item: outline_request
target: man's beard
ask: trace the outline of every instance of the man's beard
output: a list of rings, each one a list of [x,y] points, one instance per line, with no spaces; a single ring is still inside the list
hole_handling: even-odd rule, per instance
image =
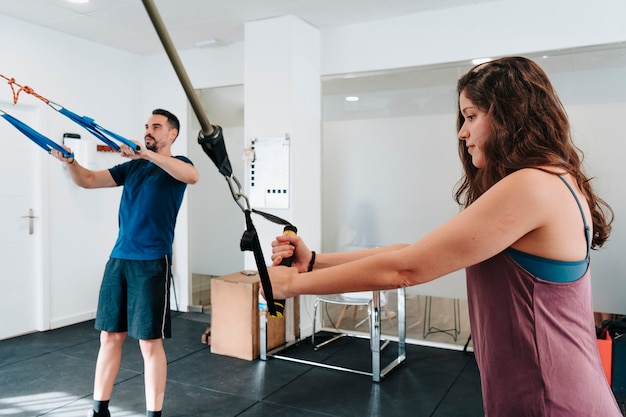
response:
[[[145,143],[146,149],[156,152],[157,148],[156,140],[154,138],[150,137],[146,137],[145,139]],[[152,144],[150,145],[148,144],[148,140],[149,138],[152,142]]]

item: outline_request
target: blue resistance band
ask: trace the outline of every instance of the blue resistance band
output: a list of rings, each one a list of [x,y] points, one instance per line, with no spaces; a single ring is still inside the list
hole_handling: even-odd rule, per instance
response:
[[[5,112],[1,111],[2,112],[1,116],[26,136],[48,153],[53,149],[55,149],[62,153],[65,158],[69,158],[74,157],[74,154],[69,152],[64,148],[52,140],[48,138],[14,117]]]
[[[127,145],[137,151],[140,149],[139,145],[121,136],[102,127],[95,123],[95,120],[86,116],[81,116],[62,107],[57,108],[58,104],[50,102],[49,105],[59,112],[67,117],[87,130],[96,137],[117,151],[121,150],[119,146],[108,137],[110,137],[117,141]]]
[[[17,84],[13,78],[8,78],[1,74],[1,77],[9,81],[13,94],[14,103],[17,103],[19,93],[23,91],[36,97],[43,101],[55,110],[59,112],[87,130],[93,135],[117,151],[120,151],[120,146],[111,140],[111,138],[128,146],[136,151],[140,151],[140,146],[133,142],[96,124],[94,119],[84,116],[80,116],[34,92],[30,87]],[[30,127],[0,110],[4,118],[46,151],[50,152],[51,148],[58,149],[65,157],[68,154],[66,150],[58,144],[35,131]],[[16,94],[14,88],[14,84],[20,87]]]

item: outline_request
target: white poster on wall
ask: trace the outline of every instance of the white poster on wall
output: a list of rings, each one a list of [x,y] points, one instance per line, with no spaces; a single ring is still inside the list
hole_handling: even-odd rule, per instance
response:
[[[290,201],[290,194],[289,190],[290,184],[289,177],[290,155],[289,136],[273,138],[257,138],[251,143],[252,157],[248,165],[248,183],[250,187],[250,205],[255,208],[263,208],[284,209],[289,208]]]

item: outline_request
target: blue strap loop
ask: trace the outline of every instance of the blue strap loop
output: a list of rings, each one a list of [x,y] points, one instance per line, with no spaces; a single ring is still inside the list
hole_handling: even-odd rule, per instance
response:
[[[112,140],[111,138],[128,146],[137,151],[140,149],[139,145],[119,135],[104,128],[96,123],[94,119],[86,116],[81,116],[53,102],[49,102],[50,107],[56,110],[87,130],[93,135],[117,151],[121,150],[120,149],[119,145]]]
[[[69,152],[60,145],[30,127],[18,119],[5,112],[0,109],[1,115],[0,115],[17,129],[48,153],[53,149],[55,149],[62,153],[65,158],[69,158],[74,157],[74,154]]]
[[[38,94],[31,87],[19,85],[14,78],[9,78],[0,74],[10,85],[13,93],[13,103],[17,104],[19,93],[23,91],[41,100],[54,109],[67,117],[77,124],[83,127],[93,135],[117,151],[120,151],[120,146],[112,140],[120,142],[130,147],[136,151],[140,151],[140,146],[129,140],[98,125],[94,119],[74,113]],[[66,157],[70,154],[61,146],[37,132],[25,124],[2,111],[2,118],[3,117],[34,142],[48,152],[53,148],[59,150]],[[15,86],[20,88],[16,91]]]

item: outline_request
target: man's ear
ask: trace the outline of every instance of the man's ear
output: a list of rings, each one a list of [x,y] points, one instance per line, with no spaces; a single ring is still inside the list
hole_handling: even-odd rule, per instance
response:
[[[179,133],[178,129],[172,128],[169,132],[172,143],[175,141]]]

